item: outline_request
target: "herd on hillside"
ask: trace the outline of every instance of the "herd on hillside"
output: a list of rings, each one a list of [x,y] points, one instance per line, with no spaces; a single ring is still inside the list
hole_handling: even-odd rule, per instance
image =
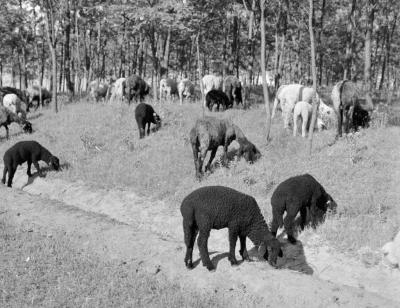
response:
[[[238,264],[235,254],[236,241],[240,240],[240,255],[243,260],[251,261],[246,246],[247,236],[259,250],[260,259],[268,260],[271,265],[276,267],[278,258],[283,257],[283,243],[277,239],[277,229],[284,227],[288,242],[296,245],[295,232],[296,216],[300,216],[300,227],[302,231],[308,224],[315,228],[324,221],[327,212],[336,213],[337,204],[320,183],[312,175],[304,174],[288,178],[277,186],[271,197],[272,221],[270,230],[254,197],[224,186],[204,186],[188,194],[181,203],[180,209],[183,219],[183,229],[186,252],[184,259],[186,267],[190,269],[194,267],[192,257],[194,245],[197,238],[200,255],[203,265],[210,271],[215,270],[208,251],[208,238],[212,229],[228,228],[229,240],[229,260],[232,265]],[[202,179],[205,171],[209,171],[219,146],[223,146],[223,160],[227,161],[227,151],[230,144],[234,140],[239,144],[238,157],[242,157],[251,164],[261,157],[261,153],[236,124],[229,120],[208,116],[204,116],[195,122],[189,134],[193,154],[196,178]],[[320,130],[326,128],[325,120],[337,116],[337,138],[355,128],[368,125],[369,113],[373,108],[372,101],[360,97],[356,84],[348,80],[337,82],[332,91],[333,108],[324,103],[317,93],[316,98],[319,103],[316,126]],[[149,134],[151,124],[155,125],[156,130],[161,128],[161,119],[151,105],[142,102],[150,92],[150,86],[140,77],[135,75],[130,77],[114,80],[110,83],[100,83],[94,80],[89,87],[89,93],[94,100],[125,100],[130,104],[133,99],[139,103],[134,110],[140,139]],[[36,108],[51,101],[51,93],[36,86],[23,91],[10,87],[1,87],[0,92],[1,103],[0,110],[0,125],[6,128],[8,140],[8,126],[13,122],[19,123],[25,133],[33,133],[32,125],[26,118],[30,108]],[[311,118],[312,110],[313,89],[299,84],[290,84],[279,87],[273,95],[274,102],[272,112],[274,118],[278,104],[281,108],[284,128],[288,128],[293,118],[293,135],[297,133],[298,118],[302,120],[302,136],[306,137]],[[55,170],[61,169],[59,159],[36,141],[22,141],[15,144],[5,152],[2,182],[11,188],[17,166],[27,162],[27,174],[30,178],[32,163],[40,176],[41,172],[38,162],[42,160]],[[242,87],[240,80],[234,76],[221,77],[214,75],[207,75],[202,78],[200,87],[204,98],[203,106],[211,111],[230,108],[243,104],[243,98],[249,94]],[[177,82],[170,78],[163,78],[160,83],[160,99],[178,96],[182,105],[184,99],[194,100],[196,96],[195,86],[188,78]],[[382,248],[390,265],[398,265],[400,260],[400,232],[393,242],[388,243]],[[203,163],[209,150],[210,157],[203,172]]]

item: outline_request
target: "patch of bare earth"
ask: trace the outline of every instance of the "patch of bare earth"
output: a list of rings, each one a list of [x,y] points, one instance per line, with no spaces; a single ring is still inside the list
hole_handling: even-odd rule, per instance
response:
[[[321,241],[318,235],[309,232],[301,235],[299,244],[295,246],[285,243],[284,250],[285,257],[279,260],[280,270],[273,269],[265,262],[259,262],[252,251],[254,262],[242,263],[237,267],[231,267],[227,257],[228,242],[226,231],[212,231],[209,246],[213,262],[218,266],[216,272],[210,274],[197,259],[198,266],[192,271],[187,271],[183,264],[184,248],[180,213],[178,209],[172,213],[169,206],[160,201],[148,200],[126,191],[94,190],[81,183],[71,183],[55,179],[50,182],[38,177],[28,183],[24,169],[20,168],[15,177],[13,189],[0,188],[2,198],[1,211],[6,219],[16,224],[49,230],[63,230],[77,247],[95,252],[106,260],[116,260],[127,263],[138,271],[158,276],[180,286],[183,292],[196,290],[200,294],[218,294],[222,299],[227,297],[232,305],[265,306],[284,305],[290,307],[300,307],[304,306],[317,307],[343,306],[356,307],[399,307],[400,273],[375,264],[368,268],[354,259],[336,252]]]

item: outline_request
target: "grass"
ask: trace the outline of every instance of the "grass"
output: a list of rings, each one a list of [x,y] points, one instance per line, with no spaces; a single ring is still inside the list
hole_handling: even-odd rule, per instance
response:
[[[205,294],[181,289],[179,285],[165,279],[161,274],[151,275],[141,271],[137,272],[134,266],[116,261],[105,261],[97,255],[90,252],[75,248],[70,239],[61,233],[45,234],[31,229],[17,228],[7,222],[0,220],[0,307],[6,307],[173,307],[225,307],[231,303],[231,293]],[[261,305],[259,301],[255,298],[246,295],[246,300],[249,306]]]
[[[162,129],[140,141],[134,117],[134,106],[82,102],[66,105],[57,115],[46,109],[32,116],[35,133],[31,136],[20,134],[7,141],[3,139],[0,145],[0,154],[19,139],[35,139],[48,148],[70,167],[58,173],[50,172],[48,178],[64,178],[72,181],[80,179],[97,187],[126,189],[153,198],[165,200],[170,207],[172,215],[177,215],[181,200],[192,190],[204,185],[225,185],[252,195],[256,198],[267,219],[271,220],[270,198],[273,191],[280,182],[293,175],[309,173],[318,179],[338,203],[338,214],[318,229],[319,233],[334,246],[348,253],[366,246],[376,249],[391,238],[400,224],[399,199],[400,128],[389,125],[385,115],[380,113],[369,129],[345,137],[334,143],[335,129],[315,134],[312,158],[308,157],[306,149],[307,145],[304,139],[284,130],[279,113],[273,121],[271,131],[272,140],[267,144],[265,136],[265,112],[262,104],[247,110],[234,109],[212,115],[232,119],[257,146],[264,156],[252,166],[243,161],[232,160],[228,168],[221,168],[217,161],[214,165],[213,173],[199,183],[194,176],[193,158],[188,136],[195,119],[202,116],[201,104],[152,103],[164,122]],[[19,126],[13,126],[11,133],[18,131]],[[239,147],[234,141],[229,149]],[[399,114],[397,105],[392,109]],[[90,141],[85,144],[81,139]]]

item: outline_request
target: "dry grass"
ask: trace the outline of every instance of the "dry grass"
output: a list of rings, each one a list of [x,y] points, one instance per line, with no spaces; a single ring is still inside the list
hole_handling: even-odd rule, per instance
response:
[[[117,261],[104,261],[99,256],[84,250],[78,250],[65,235],[54,233],[50,234],[42,233],[28,229],[18,229],[0,219],[0,307],[155,307],[225,307],[231,302],[230,293],[207,294],[197,293],[197,290],[182,290],[179,285],[166,280],[161,274],[153,275],[136,270],[135,266]],[[250,306],[260,306],[260,302],[250,296],[246,296],[246,303]]]
[[[343,138],[333,144],[335,131],[331,130],[316,134],[313,146],[313,155],[311,159],[306,155],[306,141],[300,137],[294,138],[291,132],[284,131],[279,113],[273,121],[270,144],[265,141],[265,113],[262,105],[246,110],[230,110],[212,115],[229,118],[239,125],[247,136],[261,151],[264,157],[252,165],[234,159],[228,168],[221,168],[219,163],[214,164],[214,172],[199,183],[195,180],[193,158],[188,136],[195,119],[202,116],[201,104],[153,103],[155,110],[162,116],[163,126],[161,130],[142,140],[138,139],[138,132],[134,117],[134,106],[97,104],[84,102],[66,105],[59,114],[46,110],[32,121],[36,131],[32,136],[22,135],[15,136],[9,141],[1,140],[0,154],[19,139],[36,139],[71,166],[59,173],[49,173],[48,177],[58,177],[73,180],[80,179],[99,187],[128,189],[143,195],[166,200],[170,206],[172,215],[179,215],[177,210],[183,197],[196,188],[205,185],[225,185],[253,195],[258,201],[267,219],[271,218],[270,197],[277,184],[291,176],[308,172],[316,177],[339,204],[339,214],[318,229],[319,234],[344,251],[352,251],[367,246],[376,249],[391,237],[400,223],[399,199],[400,128],[389,126],[379,118],[370,128]],[[229,149],[237,148],[235,141]],[[89,140],[85,148],[83,140]],[[13,126],[14,132],[20,128]]]

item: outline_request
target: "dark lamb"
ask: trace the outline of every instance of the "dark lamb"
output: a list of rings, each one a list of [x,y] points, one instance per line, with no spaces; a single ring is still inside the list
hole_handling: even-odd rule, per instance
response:
[[[3,158],[4,162],[4,168],[2,182],[5,185],[7,172],[8,172],[8,179],[7,186],[12,188],[12,183],[14,175],[16,171],[17,167],[27,161],[28,166],[27,170],[27,174],[30,178],[32,176],[31,171],[31,164],[33,163],[35,167],[39,174],[41,173],[38,161],[44,161],[55,170],[59,170],[60,165],[57,157],[52,155],[48,150],[35,141],[22,141],[17,143],[10,148],[6,151]]]
[[[22,128],[25,133],[32,133],[33,131],[31,123],[23,118],[14,113],[6,108],[2,106],[0,106],[0,127],[4,126],[6,130],[6,138],[9,139],[9,130],[8,125],[9,125],[14,122],[18,123]]]
[[[273,219],[271,229],[271,233],[276,237],[277,229],[284,225],[289,241],[294,244],[296,240],[293,235],[293,226],[296,215],[300,212],[301,219],[300,226],[303,231],[307,221],[307,211],[308,209],[312,226],[314,229],[318,223],[322,219],[324,214],[329,210],[335,213],[337,205],[332,198],[315,178],[308,174],[304,174],[290,178],[279,184],[272,195],[271,200]],[[286,216],[283,221],[283,213],[286,212]]]
[[[242,88],[240,80],[235,76],[228,76],[224,79],[224,83],[223,85],[224,91],[228,97],[229,99],[230,105],[232,106],[235,104],[237,107],[240,102],[243,106],[242,93]]]
[[[269,261],[271,265],[276,265],[277,257],[283,255],[279,241],[272,236],[256,201],[253,197],[242,193],[230,188],[221,186],[205,186],[194,191],[184,198],[181,205],[181,213],[183,217],[183,223],[184,239],[187,250],[184,261],[187,268],[192,269],[193,267],[192,257],[193,249],[197,234],[199,233],[198,241],[199,251],[203,265],[210,271],[215,269],[210,259],[208,249],[208,240],[211,229],[217,229],[228,228],[229,236],[229,260],[233,266],[239,263],[235,256],[235,249],[238,236],[240,240],[240,254],[244,260],[250,260],[246,247],[246,237],[249,237],[252,242],[257,246],[264,245],[267,249],[264,257],[268,258],[268,246],[271,251]]]
[[[239,149],[238,154],[239,158],[243,156],[247,162],[252,163],[261,157],[261,154],[254,144],[249,141],[238,126],[234,125],[231,121],[224,119],[219,119],[211,117],[206,117],[197,120],[195,125],[190,132],[190,140],[193,152],[196,175],[196,177],[200,179],[203,172],[202,167],[208,150],[212,152],[211,153],[209,161],[205,168],[206,171],[209,170],[213,159],[214,159],[219,146],[224,146],[224,153],[223,160],[226,160],[228,147],[233,140],[236,140],[239,144]]]
[[[214,105],[218,106],[217,107],[218,112],[220,108],[220,106],[222,106],[224,110],[232,106],[228,97],[222,90],[218,90],[214,89],[209,91],[206,95],[206,105],[209,110],[212,111]]]
[[[135,118],[138,126],[139,132],[139,137],[142,138],[145,136],[145,129],[146,125],[148,125],[147,134],[148,136],[150,132],[150,127],[151,123],[155,124],[156,126],[156,130],[158,130],[161,126],[161,119],[159,115],[155,112],[152,106],[144,103],[139,103],[141,104],[138,104],[135,110]]]

